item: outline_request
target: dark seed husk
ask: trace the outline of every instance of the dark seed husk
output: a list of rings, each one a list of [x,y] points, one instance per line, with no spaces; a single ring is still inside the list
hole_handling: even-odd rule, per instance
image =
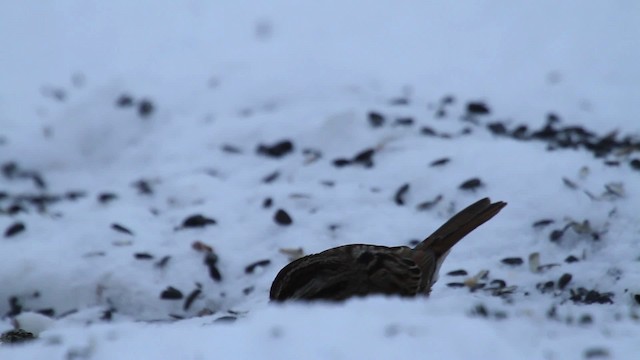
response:
[[[182,292],[177,289],[173,287],[169,286],[161,293],[160,298],[166,300],[178,300],[183,298],[183,296]]]
[[[274,221],[278,224],[283,226],[287,226],[292,224],[293,222],[292,218],[290,216],[286,211],[282,209],[278,209],[275,214],[274,217]]]

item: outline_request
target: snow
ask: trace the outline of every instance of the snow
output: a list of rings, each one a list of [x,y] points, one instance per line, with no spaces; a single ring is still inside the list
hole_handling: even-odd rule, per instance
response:
[[[619,136],[640,135],[640,44],[640,3],[633,1],[530,1],[512,4],[496,1],[416,2],[258,1],[60,1],[47,3],[29,0],[3,4],[0,16],[0,164],[15,162],[20,170],[38,172],[47,184],[43,191],[29,178],[0,175],[0,191],[9,195],[86,193],[75,201],[62,199],[41,212],[29,205],[16,214],[6,213],[11,199],[0,199],[0,233],[21,221],[27,229],[0,241],[0,332],[12,329],[10,298],[15,296],[25,311],[54,310],[54,322],[32,344],[0,346],[0,359],[69,358],[381,359],[421,357],[455,359],[537,359],[632,358],[638,353],[640,274],[639,171],[629,165],[639,152],[607,156],[621,165],[611,166],[584,149],[547,151],[547,143],[494,136],[485,125],[499,120],[511,129],[522,123],[539,130],[550,112],[559,115],[562,126],[580,125],[602,136],[617,129]],[[336,304],[269,304],[270,282],[289,259],[279,250],[302,248],[306,254],[353,242],[397,246],[423,238],[463,207],[485,196],[508,202],[506,209],[458,244],[446,260],[430,297],[411,299],[373,297]],[[448,287],[447,283],[463,281],[483,270],[518,289],[504,299],[488,291]],[[579,287],[613,295],[611,304],[576,304],[569,298]],[[351,157],[368,148],[377,148],[371,169],[358,165],[336,168],[332,160]],[[212,246],[222,281],[211,279],[201,253],[191,247],[196,240]],[[295,151],[278,159],[256,154],[257,146],[292,140]],[[568,229],[558,243],[549,241],[550,232],[588,219],[589,235]],[[216,224],[201,228],[180,228],[184,219],[196,213],[216,220]],[[467,102],[484,101],[492,112],[463,121]],[[572,273],[568,288],[543,292],[538,286]],[[530,271],[527,258],[538,252],[541,265],[559,264],[539,272]],[[277,225],[272,216],[282,208],[294,219],[290,226]],[[458,189],[460,183],[478,177],[485,185],[471,192]],[[374,129],[367,119],[371,110],[386,116],[385,125]],[[183,300],[164,300],[159,295],[170,286],[181,291]],[[137,105],[145,98],[155,106],[150,116],[140,116]],[[396,190],[409,183],[403,207],[393,202]],[[441,194],[443,199],[429,210],[419,211],[416,206]],[[454,96],[442,119],[435,115],[442,98]],[[422,126],[454,136],[449,139],[419,133]],[[519,267],[500,263],[506,257],[520,257],[526,262]],[[134,184],[142,178],[154,192],[142,195]],[[272,262],[247,274],[245,267],[266,258]],[[185,311],[185,298],[197,288],[202,292]],[[605,192],[614,183],[623,184],[622,197]],[[134,99],[131,107],[115,106],[122,94]],[[413,126],[394,125],[395,119],[413,117]],[[556,221],[545,228],[531,227],[542,218]],[[439,168],[429,164],[445,156],[452,160]],[[104,192],[118,197],[104,204],[97,199]],[[466,269],[466,278],[445,275],[456,269]],[[122,225],[134,234],[115,231],[112,224]],[[153,255],[151,260],[133,257],[137,252]],[[391,104],[401,96],[409,99],[406,105]],[[276,171],[279,175],[269,184],[262,180]],[[304,150],[322,152],[315,161]],[[272,198],[273,207],[263,208],[265,198]],[[222,150],[227,145],[238,149],[238,154]],[[37,316],[25,315],[38,328]],[[164,266],[157,265],[164,256],[171,256]],[[571,254],[581,261],[565,262]]]

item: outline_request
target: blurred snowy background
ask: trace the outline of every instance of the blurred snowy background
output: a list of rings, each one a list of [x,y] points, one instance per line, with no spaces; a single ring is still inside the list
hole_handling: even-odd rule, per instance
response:
[[[640,2],[634,1],[454,1],[114,1],[0,1],[0,332],[10,330],[16,320],[25,328],[46,322],[36,342],[21,345],[0,345],[0,359],[208,359],[394,359],[415,357],[449,359],[634,359],[640,350]],[[428,235],[456,211],[484,196],[510,203],[499,215],[458,244],[445,263],[430,298],[406,299],[375,297],[335,304],[268,304],[268,290],[275,275],[298,250],[306,254],[349,243],[407,245]],[[38,312],[51,319],[35,319]]]

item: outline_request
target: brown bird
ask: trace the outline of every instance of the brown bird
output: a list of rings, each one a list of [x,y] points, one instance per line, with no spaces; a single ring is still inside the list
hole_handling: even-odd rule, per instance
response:
[[[273,282],[270,292],[270,299],[275,301],[296,300],[330,300],[339,301],[355,296],[365,296],[371,294],[399,295],[409,297],[421,294],[428,295],[437,279],[440,266],[454,245],[473,230],[493,217],[505,206],[505,202],[492,203],[487,197],[469,206],[458,213],[414,248],[403,246],[391,247],[361,244],[345,245],[300,258],[285,266],[278,274]]]

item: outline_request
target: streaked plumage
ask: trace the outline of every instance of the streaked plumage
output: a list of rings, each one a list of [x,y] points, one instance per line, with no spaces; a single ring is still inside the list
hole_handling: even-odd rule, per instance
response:
[[[404,246],[392,247],[358,244],[347,245],[329,249],[320,253],[306,256],[291,262],[278,273],[271,287],[270,298],[275,301],[296,300],[343,300],[353,296],[365,296],[371,294],[381,294],[405,296],[428,295],[437,278],[439,268],[453,246],[473,230],[496,215],[507,204],[503,202],[491,203],[487,197],[462,210],[414,248]]]

